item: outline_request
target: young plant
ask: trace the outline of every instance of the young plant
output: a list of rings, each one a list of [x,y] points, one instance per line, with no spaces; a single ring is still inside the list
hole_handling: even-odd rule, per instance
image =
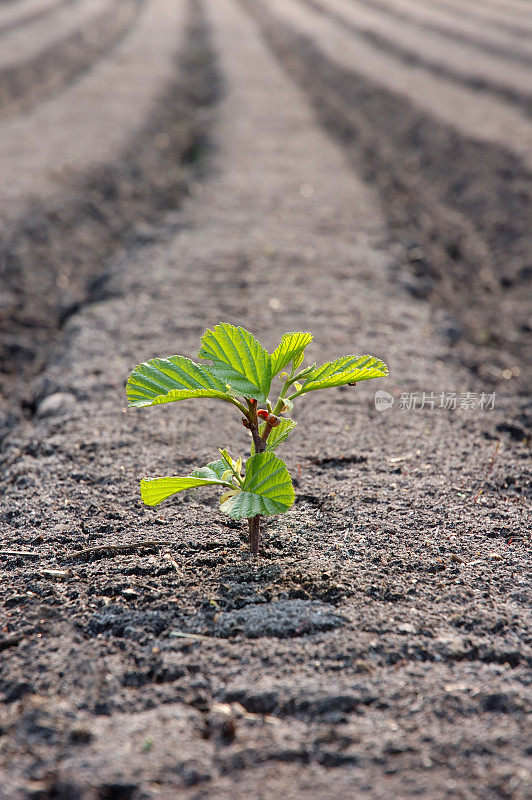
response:
[[[251,455],[244,464],[241,456],[234,460],[225,448],[219,451],[221,457],[183,477],[167,477],[145,478],[140,481],[141,496],[145,505],[154,506],[183,490],[208,485],[220,486],[224,490],[220,500],[221,511],[236,519],[248,519],[250,548],[253,555],[259,552],[261,516],[285,513],[293,504],[295,497],[291,479],[285,464],[274,452],[295,428],[296,422],[284,415],[291,412],[295,401],[311,391],[344,385],[354,385],[361,381],[389,375],[386,365],[375,356],[344,356],[319,366],[315,363],[302,368],[305,350],[314,337],[308,332],[293,332],[284,334],[278,347],[270,354],[247,330],[223,322],[203,335],[198,357],[208,363],[200,365],[183,356],[175,355],[164,359],[154,358],[135,367],[128,379],[126,389],[130,407],[147,407],[188,399],[214,398],[225,402],[238,409],[243,424],[251,433]],[[282,382],[282,387],[275,400],[270,400],[273,380],[277,375]]]

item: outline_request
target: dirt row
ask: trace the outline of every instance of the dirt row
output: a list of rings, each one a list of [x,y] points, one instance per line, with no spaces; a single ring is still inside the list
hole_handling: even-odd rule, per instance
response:
[[[27,377],[38,372],[49,355],[49,346],[69,315],[82,303],[97,297],[106,259],[139,239],[149,237],[149,220],[174,205],[183,191],[182,161],[194,161],[201,151],[202,125],[193,125],[186,104],[208,102],[217,89],[213,82],[205,96],[196,97],[196,84],[184,86],[180,78],[173,79],[176,54],[183,28],[183,4],[153,2],[146,5],[136,27],[106,59],[95,61],[86,78],[39,105],[30,113],[5,121],[0,127],[4,152],[9,154],[3,191],[6,212],[2,217],[1,280],[3,288],[0,322],[3,332],[1,354],[4,390],[17,400],[4,414],[1,427],[4,434],[34,402],[27,390]]]
[[[52,96],[77,80],[93,65],[96,60],[104,55],[121,40],[133,23],[140,10],[141,3],[136,0],[127,1],[115,3],[110,10],[106,9],[100,14],[94,14],[94,4],[89,4],[91,19],[82,27],[77,26],[70,35],[62,36],[60,42],[39,50],[33,59],[24,59],[18,64],[0,65],[0,79],[2,87],[0,95],[0,118],[27,111],[44,99]],[[22,51],[15,42],[15,51],[19,57]]]
[[[498,25],[485,24],[481,20],[468,18],[462,14],[458,16],[454,12],[449,13],[440,5],[421,3],[414,0],[359,0],[360,3],[365,2],[366,6],[384,11],[388,16],[417,26],[421,35],[427,30],[450,36],[454,40],[462,42],[476,48],[529,63],[532,53],[531,44],[522,36],[523,32],[520,28],[515,34]]]
[[[314,86],[325,87],[321,52],[279,25],[262,4],[210,0],[177,4],[185,12],[177,67],[168,73],[159,106],[145,104],[139,138],[116,140],[117,171],[79,161],[77,180],[53,194],[57,216],[44,217],[41,254],[58,253],[66,264],[82,243],[86,257],[70,287],[93,281],[89,295],[68,309],[45,341],[38,375],[29,356],[17,423],[7,425],[2,448],[0,682],[0,799],[165,800],[172,798],[313,798],[524,800],[526,790],[529,641],[526,496],[530,488],[519,395],[510,381],[491,383],[464,365],[468,337],[460,335],[449,349],[454,321],[443,301],[432,303],[406,284],[395,244],[405,229],[393,221],[373,163],[343,119],[316,113]],[[187,472],[211,459],[219,445],[244,454],[249,443],[238,414],[228,419],[222,403],[188,404],[135,412],[125,409],[124,380],[135,362],[177,351],[194,358],[204,329],[222,319],[247,326],[272,350],[285,330],[313,330],[308,363],[354,351],[375,353],[390,364],[391,380],[310,396],[294,414],[299,426],[280,452],[295,478],[296,503],[286,516],[268,521],[260,560],[247,556],[243,526],[223,519],[208,488],[153,510],[142,507],[137,488],[141,475]],[[493,409],[461,402],[496,387]],[[376,411],[373,393],[386,388],[394,399],[393,409]],[[350,109],[372,110],[373,87],[350,101]],[[19,273],[36,277],[31,240]],[[167,39],[154,27],[141,39],[155,50]],[[456,392],[457,409],[444,408],[439,396]],[[433,407],[418,408],[421,392],[434,395]],[[171,162],[179,163],[179,180],[166,180]],[[13,194],[25,214],[25,196],[18,182]],[[418,394],[417,407],[405,408],[404,394]],[[403,165],[404,153],[398,148],[387,164]],[[440,262],[427,250],[427,268],[437,270]],[[395,108],[410,123],[404,104]],[[407,222],[417,234],[417,216]],[[54,293],[55,280],[41,284]]]
[[[504,7],[495,3],[485,3],[481,6],[473,2],[468,2],[466,6],[458,0],[442,0],[441,5],[453,13],[458,13],[476,22],[487,23],[492,26],[503,28],[515,36],[526,38],[531,28],[530,10],[526,4],[508,6]]]
[[[41,18],[45,18],[48,14],[61,4],[74,2],[77,0],[27,0],[27,2],[21,3],[7,3],[3,6],[0,6],[0,36],[4,35],[8,32]]]
[[[309,7],[322,13],[329,14],[344,26],[375,46],[393,55],[401,62],[422,67],[459,85],[465,85],[476,90],[488,91],[519,106],[529,115],[532,108],[532,80],[527,66],[515,62],[509,54],[502,58],[489,54],[485,54],[477,48],[456,41],[451,37],[425,30],[421,37],[419,26],[403,22],[386,14],[349,0],[335,0],[325,3],[320,0],[304,0]]]
[[[394,94],[409,96],[419,110],[434,118],[444,125],[451,125],[463,135],[487,143],[501,145],[522,158],[525,164],[532,164],[529,147],[531,124],[530,119],[511,103],[504,102],[483,91],[474,91],[435,74],[430,70],[403,61],[366,41],[332,15],[317,12],[304,0],[290,0],[286,4],[276,0],[270,0],[262,4],[287,25],[316,42],[325,55],[340,67],[351,70]]]
[[[303,3],[281,4],[249,1],[247,6],[261,22],[265,35],[291,76],[307,91],[321,119],[349,152],[356,168],[378,186],[395,238],[403,242],[404,252],[397,258],[396,267],[406,263],[408,277],[400,277],[414,295],[431,299],[451,310],[456,324],[449,329],[451,345],[464,338],[474,345],[461,348],[460,356],[483,380],[492,381],[522,360],[530,323],[526,295],[530,280],[527,256],[531,244],[527,220],[532,203],[530,174],[522,162],[508,151],[511,143],[490,144],[465,136],[464,132],[425,113],[416,100],[392,93],[359,71],[357,49],[348,50],[348,41],[342,33],[342,46],[335,51],[320,26],[305,27],[313,12],[306,16]],[[431,91],[435,103],[438,97],[436,80]],[[334,36],[340,36],[340,27],[332,26]],[[292,12],[289,26],[284,14]]]
[[[92,5],[83,0],[78,0],[77,3],[50,9],[44,17],[37,20],[31,20],[8,35],[3,37],[0,64],[2,68],[22,63],[33,58],[42,50],[51,48],[78,29],[82,30],[105,9],[112,5],[108,0],[96,0]]]

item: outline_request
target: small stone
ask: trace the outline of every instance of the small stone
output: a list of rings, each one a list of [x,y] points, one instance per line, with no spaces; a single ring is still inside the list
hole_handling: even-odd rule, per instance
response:
[[[49,784],[42,781],[33,780],[27,783],[25,788],[26,792],[26,797],[30,800],[38,800],[48,795],[49,788]]]
[[[400,633],[406,634],[415,633],[416,629],[414,625],[410,623],[405,623],[400,625],[399,625],[397,630]]]
[[[53,416],[63,413],[66,411],[76,403],[76,398],[72,393],[64,392],[56,392],[46,397],[39,403],[36,414],[37,417],[42,418]]]

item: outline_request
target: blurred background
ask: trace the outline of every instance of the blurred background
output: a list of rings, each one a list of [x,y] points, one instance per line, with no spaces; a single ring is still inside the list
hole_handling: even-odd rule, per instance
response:
[[[532,5],[526,0],[280,0],[241,0],[242,11],[251,15],[289,77],[300,86],[319,120],[341,145],[355,170],[377,189],[389,227],[392,278],[416,298],[428,301],[448,313],[445,331],[449,346],[485,385],[523,395],[527,340],[530,335],[532,104]],[[97,296],[103,262],[150,235],[150,227],[165,210],[177,207],[183,196],[186,167],[199,164],[209,146],[198,110],[216,103],[224,80],[214,63],[201,58],[210,31],[190,22],[188,52],[183,52],[179,33],[191,8],[201,15],[201,3],[164,0],[0,0],[0,387],[4,396],[16,394],[18,405],[30,402],[18,384],[41,370],[57,332],[79,305]],[[13,424],[13,410],[2,418],[5,431]]]

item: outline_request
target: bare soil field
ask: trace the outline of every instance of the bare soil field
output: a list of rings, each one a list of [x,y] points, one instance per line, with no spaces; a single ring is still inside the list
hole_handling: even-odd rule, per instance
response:
[[[524,800],[530,789],[530,405],[529,394],[531,164],[530,79],[532,8],[524,1],[390,0],[3,0],[0,4],[0,522],[0,800],[328,799],[357,800]],[[178,352],[195,359],[201,334],[221,320],[250,329],[271,351],[286,330],[313,331],[308,363],[354,352],[373,353],[388,363],[391,378],[310,395],[299,410],[297,430],[279,452],[295,478],[296,503],[285,516],[268,518],[259,557],[249,555],[244,526],[222,516],[208,487],[150,510],[139,500],[138,481],[143,475],[186,474],[231,442],[244,453],[250,443],[237,413],[231,419],[216,401],[140,410],[126,407],[124,383],[135,363]],[[394,405],[375,408],[376,389],[388,390]]]

